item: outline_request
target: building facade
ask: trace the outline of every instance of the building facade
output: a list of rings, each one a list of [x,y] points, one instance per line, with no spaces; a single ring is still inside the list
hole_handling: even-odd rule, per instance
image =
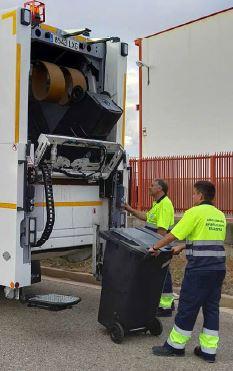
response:
[[[173,28],[139,39],[135,42],[139,47],[139,118],[140,124],[139,157],[198,154],[232,150],[233,122],[233,8],[231,8]]]

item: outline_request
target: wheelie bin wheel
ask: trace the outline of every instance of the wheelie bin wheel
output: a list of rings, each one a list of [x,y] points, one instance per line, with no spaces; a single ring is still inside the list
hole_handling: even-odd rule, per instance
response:
[[[148,329],[151,335],[156,336],[157,336],[161,335],[163,331],[163,327],[162,323],[159,318],[154,318],[154,319],[150,324],[148,327]]]
[[[111,340],[115,343],[119,344],[122,343],[124,336],[124,330],[121,324],[117,322],[115,322],[110,329],[110,334]]]

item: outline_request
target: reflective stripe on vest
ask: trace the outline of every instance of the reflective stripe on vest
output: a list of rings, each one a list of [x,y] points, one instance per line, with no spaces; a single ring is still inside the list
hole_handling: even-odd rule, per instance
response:
[[[186,243],[186,247],[185,251],[188,262],[186,269],[201,269],[208,268],[208,270],[215,269],[220,269],[225,270],[225,265],[226,255],[224,247],[224,241],[220,240],[195,240],[191,241],[187,240]]]
[[[195,240],[193,241],[186,241],[186,245],[199,246],[224,246],[224,241],[216,240]]]
[[[190,256],[199,257],[225,257],[226,255],[225,251],[219,251],[207,250],[203,250],[199,251],[191,249],[186,249],[186,255]]]

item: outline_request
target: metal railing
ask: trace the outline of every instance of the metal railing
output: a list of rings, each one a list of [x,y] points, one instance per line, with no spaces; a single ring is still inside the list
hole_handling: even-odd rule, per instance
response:
[[[233,214],[233,152],[219,153],[213,155],[176,156],[168,157],[160,157],[136,159],[134,158],[130,159],[131,176],[130,185],[130,202],[132,207],[137,208],[141,210],[145,210],[151,207],[153,200],[149,194],[149,188],[153,180],[157,178],[162,178],[168,183],[169,189],[169,196],[173,203],[176,212],[182,212],[193,206],[192,200],[193,184],[199,180],[211,180],[216,186],[216,194],[215,203],[217,207],[227,214]]]

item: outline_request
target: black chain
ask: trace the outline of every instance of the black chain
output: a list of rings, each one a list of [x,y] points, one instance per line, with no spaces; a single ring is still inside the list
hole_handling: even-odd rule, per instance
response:
[[[42,164],[44,165],[41,165],[41,169],[43,177],[46,201],[46,205],[47,219],[45,227],[41,237],[34,246],[35,247],[39,247],[43,245],[49,238],[52,232],[55,221],[55,211],[53,194],[52,177],[52,169],[51,165],[46,164]]]

